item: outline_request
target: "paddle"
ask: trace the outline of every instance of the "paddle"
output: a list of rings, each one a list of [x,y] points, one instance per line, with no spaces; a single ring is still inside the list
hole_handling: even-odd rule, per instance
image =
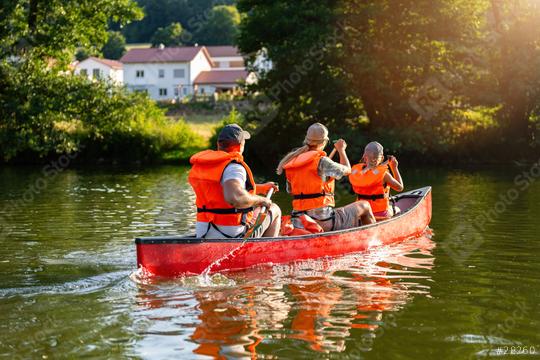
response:
[[[243,240],[245,240],[251,237],[253,233],[261,227],[265,219],[267,214],[267,210],[268,210],[266,206],[263,206],[253,226],[247,230],[245,236],[244,234]],[[275,188],[271,188],[266,195],[266,199],[270,199],[273,194]]]
[[[337,151],[336,148],[334,148],[331,153],[330,153],[328,157],[331,159],[334,157]]]

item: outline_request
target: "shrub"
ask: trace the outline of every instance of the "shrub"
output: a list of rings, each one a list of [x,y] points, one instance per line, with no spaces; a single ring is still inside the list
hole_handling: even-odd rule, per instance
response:
[[[244,127],[245,123],[244,118],[240,112],[233,108],[228,115],[221,120],[220,124],[215,127],[212,135],[209,140],[210,146],[214,146],[217,142],[218,137],[219,133],[226,125],[233,124],[237,124]]]
[[[175,122],[168,120],[163,111],[144,94],[132,93],[103,81],[90,81],[82,77],[60,73],[54,68],[48,68],[37,62],[22,62],[15,65],[4,63],[0,65],[0,81],[5,85],[0,91],[0,116],[2,120],[0,124],[0,157],[7,161],[20,159],[27,160],[41,159],[59,153],[82,152],[83,158],[110,158],[132,160],[149,160],[157,158],[165,152],[177,151],[202,144],[202,139],[192,132],[183,121]]]

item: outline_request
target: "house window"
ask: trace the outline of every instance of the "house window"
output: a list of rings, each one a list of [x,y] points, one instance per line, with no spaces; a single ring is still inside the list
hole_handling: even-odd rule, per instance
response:
[[[95,68],[95,70],[94,68],[92,72],[93,74],[93,78],[98,79],[102,76],[101,75],[100,69]]]
[[[158,72],[158,76],[159,78],[163,78],[165,77],[165,73],[164,69],[159,69]]]
[[[87,69],[80,69],[79,75],[80,74],[81,76],[85,76],[85,78],[88,74],[88,73]]]
[[[167,89],[165,88],[160,88],[159,91],[159,96],[167,96]]]
[[[176,86],[174,89],[174,95],[177,96],[179,95],[179,90]]]
[[[183,94],[186,95],[187,95],[187,88],[184,87],[182,90],[183,90]]]
[[[136,73],[136,77],[139,78],[143,78],[144,76],[144,70],[137,70]]]
[[[184,78],[185,76],[185,70],[183,69],[174,69],[174,78]]]
[[[205,88],[201,88],[201,94],[203,94],[204,96],[205,92]]]

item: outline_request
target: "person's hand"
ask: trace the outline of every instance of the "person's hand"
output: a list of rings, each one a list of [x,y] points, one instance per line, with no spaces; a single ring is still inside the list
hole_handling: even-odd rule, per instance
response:
[[[398,162],[395,156],[389,156],[389,165],[394,168],[397,168],[398,166]]]
[[[276,183],[272,182],[268,182],[266,183],[257,185],[258,191],[257,190],[258,193],[267,194],[269,190],[273,188],[275,193],[279,191],[279,185]]]
[[[259,206],[264,206],[268,209],[270,208],[273,202],[269,199],[265,197],[260,197]]]
[[[340,139],[334,143],[334,146],[338,152],[343,152],[345,151],[347,147],[347,143],[342,139]]]

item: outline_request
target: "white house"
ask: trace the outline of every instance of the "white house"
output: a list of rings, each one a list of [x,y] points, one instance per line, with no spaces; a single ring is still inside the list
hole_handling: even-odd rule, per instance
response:
[[[211,95],[217,92],[224,92],[232,90],[239,87],[239,82],[245,82],[246,84],[250,84],[257,80],[254,73],[249,74],[246,70],[222,69],[217,70],[217,68],[210,71],[204,71],[200,73],[194,81],[194,84],[199,94],[204,95]]]
[[[88,58],[75,64],[74,74],[78,75],[85,76],[89,79],[105,79],[119,85],[123,83],[123,64],[118,61],[93,57]]]
[[[159,48],[142,48],[129,50],[120,60],[124,65],[124,82],[128,88],[134,91],[145,91],[155,100],[168,100],[183,97],[194,93],[194,80],[202,71],[210,71],[214,65],[206,47],[161,47]]]
[[[179,99],[192,94],[211,95],[217,92],[230,91],[239,87],[239,83],[244,82],[249,84],[257,80],[255,76],[246,71],[243,56],[239,53],[237,48],[232,46],[170,47],[170,48],[162,46],[158,48],[138,48],[128,51],[120,60],[124,65],[124,84],[133,91],[146,91],[154,100],[164,100]]]
[[[233,46],[207,46],[208,51],[214,63],[214,68],[221,70],[245,70],[245,62],[243,56],[239,52],[237,48]]]

